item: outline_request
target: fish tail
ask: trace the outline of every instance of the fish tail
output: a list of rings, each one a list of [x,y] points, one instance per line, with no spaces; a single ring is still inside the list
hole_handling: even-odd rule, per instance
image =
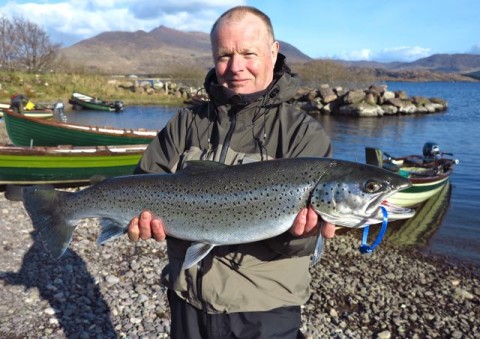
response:
[[[50,187],[32,186],[23,189],[23,200],[24,206],[28,213],[32,221],[34,229],[39,232],[41,238],[46,248],[54,258],[58,258],[62,256],[71,242],[76,223],[71,216],[67,215],[61,207],[66,199],[75,193],[54,190]]]

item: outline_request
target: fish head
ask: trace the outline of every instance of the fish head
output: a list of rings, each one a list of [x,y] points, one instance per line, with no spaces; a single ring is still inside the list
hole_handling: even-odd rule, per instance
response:
[[[310,199],[311,205],[323,219],[338,226],[351,227],[360,227],[370,224],[380,223],[383,219],[383,214],[380,207],[385,200],[390,196],[401,190],[411,186],[411,182],[407,179],[396,174],[375,166],[351,162],[335,160],[323,174],[312,192]],[[411,210],[405,209],[396,211],[395,219],[407,218],[413,215]]]

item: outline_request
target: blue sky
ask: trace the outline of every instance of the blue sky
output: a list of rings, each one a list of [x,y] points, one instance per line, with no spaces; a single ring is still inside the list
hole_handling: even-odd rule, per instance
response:
[[[469,53],[480,54],[480,0],[413,0],[391,1],[367,0],[308,1],[300,0],[253,0],[249,1],[225,0],[63,0],[22,0],[10,1],[0,0],[0,14],[9,18],[22,17],[38,24],[48,33],[52,41],[67,46],[105,31],[149,31],[161,25],[180,30],[208,32],[215,19],[225,10],[236,5],[249,5],[257,7],[271,17],[277,39],[290,43],[312,58],[333,58],[348,60],[399,61],[411,61],[438,53]]]

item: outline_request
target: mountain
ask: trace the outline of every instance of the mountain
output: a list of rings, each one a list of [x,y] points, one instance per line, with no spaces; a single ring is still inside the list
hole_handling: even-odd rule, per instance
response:
[[[466,74],[480,71],[480,55],[472,54],[435,54],[428,57],[422,58],[412,62],[395,62],[385,63],[365,61],[340,61],[349,66],[380,69],[394,71],[417,70],[447,73],[457,73]]]
[[[180,70],[185,73],[189,70],[195,75],[200,70],[202,74],[213,65],[210,45],[209,34],[201,32],[186,32],[162,26],[160,26],[148,32],[142,31],[130,32],[118,31],[102,33],[92,38],[84,40],[72,46],[64,48],[61,51],[67,61],[73,66],[100,73],[109,74],[119,74],[164,75],[178,73]],[[379,80],[438,81],[463,81],[475,78],[480,79],[480,55],[466,54],[437,54],[411,62],[394,62],[384,63],[369,61],[351,61],[333,60],[352,68],[361,68],[366,70]],[[287,61],[290,65],[295,64],[301,64],[314,60],[290,44],[280,40],[280,51],[287,56]]]
[[[104,73],[137,74],[165,74],[173,70],[186,67],[210,69],[213,65],[210,44],[209,34],[201,32],[185,32],[161,26],[149,32],[142,31],[130,32],[115,31],[102,33],[92,38],[84,40],[69,47],[63,48],[61,51],[65,58],[73,65],[81,66],[91,70]],[[289,62],[296,63],[302,63],[312,59],[293,46],[285,42],[280,42],[282,53],[286,55]]]

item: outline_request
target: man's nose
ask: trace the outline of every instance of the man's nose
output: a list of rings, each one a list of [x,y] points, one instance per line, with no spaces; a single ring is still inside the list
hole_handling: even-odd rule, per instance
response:
[[[232,56],[230,63],[230,70],[233,72],[238,72],[243,70],[245,66],[245,60],[243,56],[241,55],[236,54]]]

